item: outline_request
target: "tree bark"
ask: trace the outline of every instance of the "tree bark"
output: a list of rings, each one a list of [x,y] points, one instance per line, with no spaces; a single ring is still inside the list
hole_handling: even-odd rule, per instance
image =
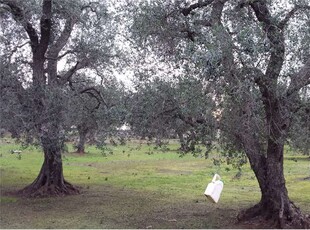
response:
[[[61,153],[62,139],[59,134],[54,132],[50,130],[43,130],[44,133],[41,138],[41,141],[44,153],[44,161],[39,174],[32,184],[19,191],[18,194],[29,197],[37,197],[56,196],[60,196],[78,194],[79,190],[64,179]]]
[[[238,221],[247,220],[256,216],[261,216],[268,220],[272,220],[275,228],[310,228],[310,218],[302,214],[301,212],[288,197],[288,192],[285,185],[285,180],[283,170],[283,154],[284,144],[271,141],[267,151],[267,156],[266,160],[261,159],[260,163],[256,162],[256,165],[262,167],[252,167],[258,180],[261,191],[261,199],[259,203],[252,207],[246,210],[243,210],[238,216]]]
[[[77,151],[76,152],[80,154],[85,154],[85,148],[86,138],[89,130],[87,129],[78,128],[79,137],[79,141],[76,147],[77,149]]]
[[[268,100],[264,100],[264,106],[266,114],[266,118],[268,133],[266,154],[263,154],[264,149],[263,148],[255,136],[255,127],[253,120],[251,123],[251,111],[250,104],[254,105],[251,101],[247,103],[243,112],[246,114],[243,120],[243,133],[239,134],[239,138],[248,157],[252,168],[258,181],[261,192],[261,199],[259,203],[252,207],[241,212],[238,216],[238,220],[247,220],[256,216],[261,216],[272,221],[277,228],[310,228],[310,221],[309,217],[305,216],[301,212],[288,197],[288,192],[286,187],[283,167],[284,145],[290,122],[288,118],[288,114],[283,111],[287,111],[285,104],[280,105],[279,101],[273,98],[271,93],[265,93],[266,97],[268,94]]]

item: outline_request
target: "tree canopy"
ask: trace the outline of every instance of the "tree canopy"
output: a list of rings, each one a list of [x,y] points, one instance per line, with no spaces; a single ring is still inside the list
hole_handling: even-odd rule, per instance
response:
[[[247,156],[259,183],[262,194],[260,203],[240,215],[240,219],[261,215],[267,216],[274,219],[280,227],[290,226],[308,226],[309,220],[299,212],[293,203],[289,200],[283,173],[283,153],[284,145],[290,136],[290,127],[294,127],[293,122],[300,121],[297,117],[308,103],[309,99],[310,68],[309,45],[309,5],[303,1],[246,1],[210,0],[194,2],[186,1],[159,1],[143,2],[137,7],[133,6],[133,23],[131,27],[132,37],[142,46],[149,47],[161,57],[183,64],[185,70],[190,68],[196,77],[205,80],[214,87],[217,100],[217,109],[220,113],[219,125],[221,142],[229,151],[243,151]],[[302,95],[300,91],[304,89],[307,93]]]
[[[118,125],[124,116],[135,132],[141,136],[161,138],[169,136],[173,130],[179,137],[182,149],[186,151],[199,142],[208,146],[216,142],[227,152],[227,158],[239,152],[246,155],[255,174],[261,191],[261,200],[257,205],[239,214],[239,220],[261,215],[274,220],[278,227],[309,227],[310,221],[289,198],[283,171],[284,145],[287,143],[309,155],[309,143],[310,27],[310,4],[304,0],[253,0],[232,1],[228,0],[169,1],[124,1],[113,5],[108,2],[46,0],[38,1],[0,0],[1,32],[0,52],[1,82],[1,125],[15,136],[26,135],[28,141],[35,140],[42,146],[45,159],[38,178],[20,192],[31,196],[76,194],[78,190],[64,179],[62,174],[61,151],[64,142],[66,122],[74,120],[77,127],[91,129],[98,128],[97,118],[107,122],[105,127]],[[103,84],[109,76],[114,75],[117,68],[128,69],[137,77],[132,93],[126,94],[114,84]],[[109,102],[121,105],[119,110]],[[101,84],[94,84],[100,78]],[[88,76],[96,76],[91,81]],[[69,120],[71,112],[73,119]]]

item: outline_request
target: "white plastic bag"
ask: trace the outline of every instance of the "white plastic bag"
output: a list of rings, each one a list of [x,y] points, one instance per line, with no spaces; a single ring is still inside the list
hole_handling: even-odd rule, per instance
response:
[[[213,178],[211,183],[209,183],[205,191],[204,195],[210,200],[215,203],[217,203],[220,197],[221,193],[223,189],[223,182],[219,179],[221,179],[219,175],[217,174],[215,174]]]

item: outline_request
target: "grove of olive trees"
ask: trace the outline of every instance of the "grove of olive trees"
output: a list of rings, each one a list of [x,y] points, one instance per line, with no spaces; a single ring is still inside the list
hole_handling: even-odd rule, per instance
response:
[[[12,137],[43,146],[44,162],[38,176],[33,183],[18,192],[26,196],[42,196],[78,194],[79,190],[63,178],[62,153],[66,132],[74,125],[80,134],[78,152],[83,152],[87,133],[114,130],[125,123],[130,126],[135,135],[144,138],[169,138],[172,132],[180,141],[182,152],[193,151],[199,143],[210,149],[214,143],[228,153],[235,152],[245,154],[256,177],[261,193],[261,202],[237,215],[240,221],[259,216],[272,220],[281,228],[309,228],[310,220],[289,198],[283,168],[284,148],[286,144],[309,155],[310,111],[309,107],[310,63],[310,4],[303,0],[248,0],[148,1],[121,1],[117,4],[102,1],[44,0],[38,1],[0,0],[0,59],[1,127],[11,133]],[[114,80],[115,69],[130,70],[136,80],[127,90]]]

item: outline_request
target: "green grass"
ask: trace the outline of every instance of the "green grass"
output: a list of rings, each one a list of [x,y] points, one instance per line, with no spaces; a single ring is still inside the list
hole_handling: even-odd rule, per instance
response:
[[[17,143],[8,143],[2,138],[0,147],[1,199],[1,228],[144,228],[152,226],[152,228],[210,228],[231,227],[234,223],[236,214],[243,208],[253,205],[259,200],[260,196],[259,186],[249,165],[244,165],[240,179],[234,178],[238,171],[232,168],[228,171],[227,165],[215,166],[210,159],[198,158],[188,155],[181,157],[176,153],[177,143],[169,144],[170,152],[163,152],[154,150],[153,146],[142,145],[141,148],[136,148],[138,143],[130,143],[125,146],[108,147],[113,148],[113,154],[105,156],[99,150],[92,146],[88,146],[85,155],[66,153],[63,157],[64,173],[65,177],[69,182],[82,187],[80,195],[62,198],[24,199],[11,197],[5,194],[10,191],[20,189],[29,184],[36,178],[43,161],[43,156],[40,149],[32,148],[23,149],[20,156],[9,152],[14,149],[22,149]],[[289,151],[285,157],[285,175],[290,197],[300,208],[303,212],[310,213],[310,181],[304,179],[310,176],[310,170],[309,157],[294,155]],[[211,204],[203,195],[206,186],[212,178],[214,173],[220,174],[224,183],[224,188],[219,204]],[[217,157],[217,153],[213,153],[213,157]],[[73,147],[69,145],[69,152]]]

